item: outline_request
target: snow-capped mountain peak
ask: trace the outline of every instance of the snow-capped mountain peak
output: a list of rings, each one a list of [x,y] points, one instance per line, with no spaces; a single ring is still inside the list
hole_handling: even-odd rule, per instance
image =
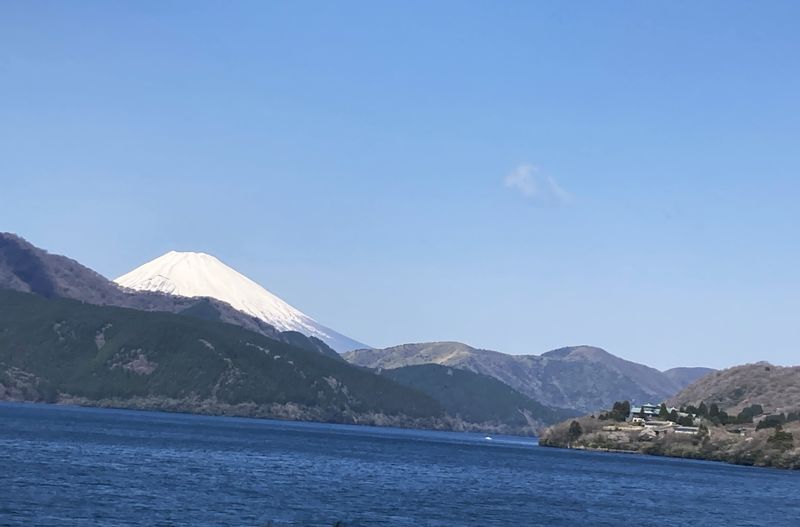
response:
[[[230,304],[233,308],[265,321],[281,331],[297,331],[309,336],[317,337],[339,352],[368,347],[320,324],[253,281],[225,264],[212,255],[200,252],[183,252],[171,251],[113,280],[121,286],[139,291],[154,291],[186,297],[211,297]]]

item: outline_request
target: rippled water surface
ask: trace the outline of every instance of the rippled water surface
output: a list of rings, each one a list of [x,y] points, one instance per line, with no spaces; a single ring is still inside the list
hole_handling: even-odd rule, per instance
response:
[[[543,448],[526,439],[465,434],[414,431],[347,426],[34,405],[0,404],[0,525],[25,526],[71,525],[224,526],[306,525],[332,526],[338,520],[349,526],[385,525],[418,526],[734,525],[741,526],[800,525],[800,473],[619,454],[584,453]]]

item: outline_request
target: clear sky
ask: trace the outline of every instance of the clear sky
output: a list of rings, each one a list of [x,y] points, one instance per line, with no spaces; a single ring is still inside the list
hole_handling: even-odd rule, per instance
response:
[[[66,254],[112,278],[171,249],[210,252],[326,325],[374,346],[447,339],[512,353],[539,353],[565,345],[588,344],[661,368],[683,365],[725,366],[756,360],[800,364],[800,2],[258,2],[39,2],[0,2],[0,230],[12,231],[53,252]]]

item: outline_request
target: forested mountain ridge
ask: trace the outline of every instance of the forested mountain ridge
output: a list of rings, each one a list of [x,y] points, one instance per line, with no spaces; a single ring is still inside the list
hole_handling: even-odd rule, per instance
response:
[[[116,406],[150,407],[212,413],[295,418],[342,422],[370,421],[370,415],[435,421],[445,416],[440,404],[427,396],[347,363],[230,325],[171,314],[92,305],[66,299],[46,299],[35,295],[0,289],[0,397],[25,400],[62,401],[77,400]]]
[[[456,415],[447,411],[455,402],[432,396],[369,370],[229,324],[173,314],[94,305],[66,299],[52,298],[0,289],[0,399],[51,402],[202,413],[455,430],[498,430],[511,433],[532,433],[538,426],[555,420],[549,409],[527,405],[529,420],[506,419],[517,410],[511,407],[484,421],[470,421],[475,415]],[[505,404],[503,398],[493,404]]]

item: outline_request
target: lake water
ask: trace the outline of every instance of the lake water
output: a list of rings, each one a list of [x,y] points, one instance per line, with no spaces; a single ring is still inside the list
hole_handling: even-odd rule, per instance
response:
[[[88,525],[203,526],[331,525],[340,520],[347,526],[579,526],[632,525],[783,526],[800,525],[800,473],[632,455],[577,452],[538,447],[534,440],[502,436],[489,441],[482,435],[399,430],[363,427],[20,404],[0,404],[0,526]]]

